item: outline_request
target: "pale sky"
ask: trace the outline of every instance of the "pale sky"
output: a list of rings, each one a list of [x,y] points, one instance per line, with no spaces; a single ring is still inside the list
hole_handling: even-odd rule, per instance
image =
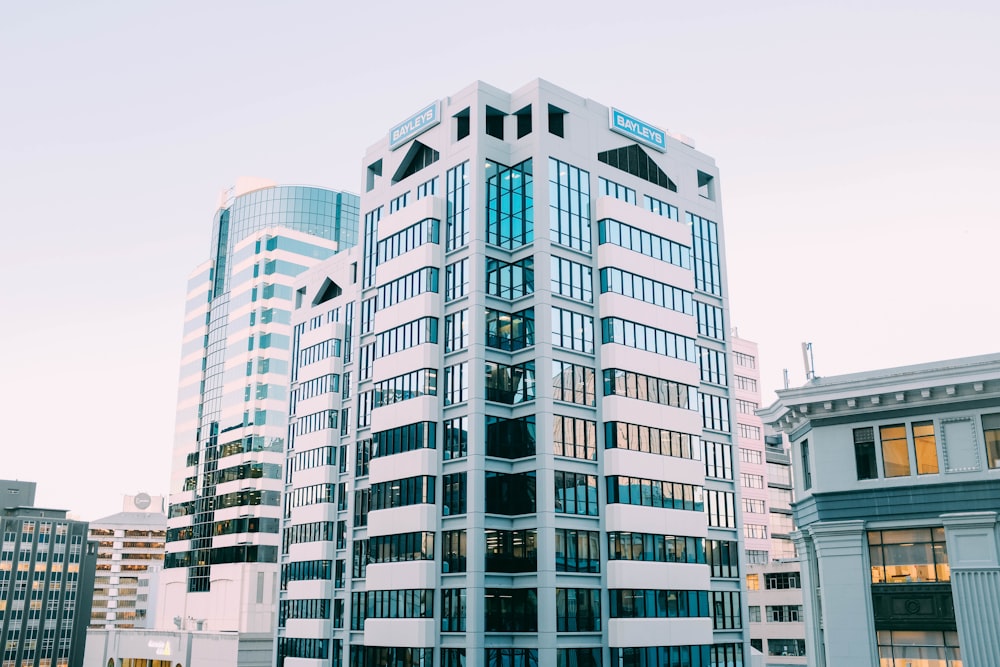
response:
[[[997,256],[1000,252],[1000,2],[662,2],[254,2],[9,2],[0,4],[0,214],[5,250],[0,267],[0,340],[5,358],[0,395],[0,477],[35,480],[40,505],[69,509],[89,521],[118,511],[124,493],[167,493],[185,285],[188,272],[208,258],[211,223],[219,192],[244,175],[359,192],[364,150],[410,113],[479,79],[510,91],[538,77],[692,138],[719,163],[733,325],[759,345],[766,405],[787,366],[794,386],[803,382],[800,342],[813,341],[818,374],[828,375],[998,351]]]

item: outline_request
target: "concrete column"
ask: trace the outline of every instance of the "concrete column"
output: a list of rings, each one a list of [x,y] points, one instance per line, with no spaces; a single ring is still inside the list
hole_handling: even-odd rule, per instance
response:
[[[815,549],[811,538],[802,531],[795,531],[791,535],[799,562],[803,604],[803,618],[805,630],[806,653],[810,665],[814,667],[827,667],[823,647],[823,637],[821,623],[819,584]],[[763,653],[767,655],[767,647],[763,646]],[[762,587],[766,584],[761,582]]]
[[[971,512],[942,515],[942,521],[945,528],[948,556],[951,572],[951,583],[963,663],[967,667],[994,667],[1000,664],[1000,563],[998,559],[997,512]]]
[[[806,529],[812,538],[816,556],[821,591],[820,608],[824,641],[825,663],[814,663],[833,666],[878,667],[876,634],[874,630],[867,551],[867,541],[864,520],[814,523]]]

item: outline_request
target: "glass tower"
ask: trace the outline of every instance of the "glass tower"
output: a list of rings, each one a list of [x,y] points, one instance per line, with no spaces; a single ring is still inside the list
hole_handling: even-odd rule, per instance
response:
[[[195,270],[189,282],[184,329],[165,560],[158,605],[158,627],[216,631],[270,632],[273,624],[273,596],[277,586],[278,535],[287,416],[288,375],[291,346],[292,281],[309,267],[356,243],[358,196],[306,186],[255,186],[229,190],[214,217],[210,260]]]

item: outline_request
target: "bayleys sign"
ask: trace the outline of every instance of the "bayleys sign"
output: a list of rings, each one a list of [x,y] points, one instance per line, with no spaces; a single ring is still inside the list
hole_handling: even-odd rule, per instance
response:
[[[441,111],[441,101],[435,101],[400,123],[392,127],[389,134],[389,150],[395,150],[420,134],[440,123]]]
[[[665,132],[659,128],[644,122],[613,107],[610,110],[610,129],[616,132],[653,148],[661,152],[666,152]]]

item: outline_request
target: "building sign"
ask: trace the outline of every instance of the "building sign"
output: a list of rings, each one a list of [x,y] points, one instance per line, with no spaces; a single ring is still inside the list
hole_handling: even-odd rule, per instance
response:
[[[662,152],[666,152],[665,131],[635,118],[615,108],[610,108],[610,129],[624,136],[628,137]]]
[[[389,134],[389,150],[395,150],[425,131],[440,123],[441,111],[441,101],[436,101],[392,128]]]
[[[170,641],[154,640],[150,639],[147,644],[148,648],[152,648],[155,649],[155,654],[159,656],[171,656],[172,654]]]

